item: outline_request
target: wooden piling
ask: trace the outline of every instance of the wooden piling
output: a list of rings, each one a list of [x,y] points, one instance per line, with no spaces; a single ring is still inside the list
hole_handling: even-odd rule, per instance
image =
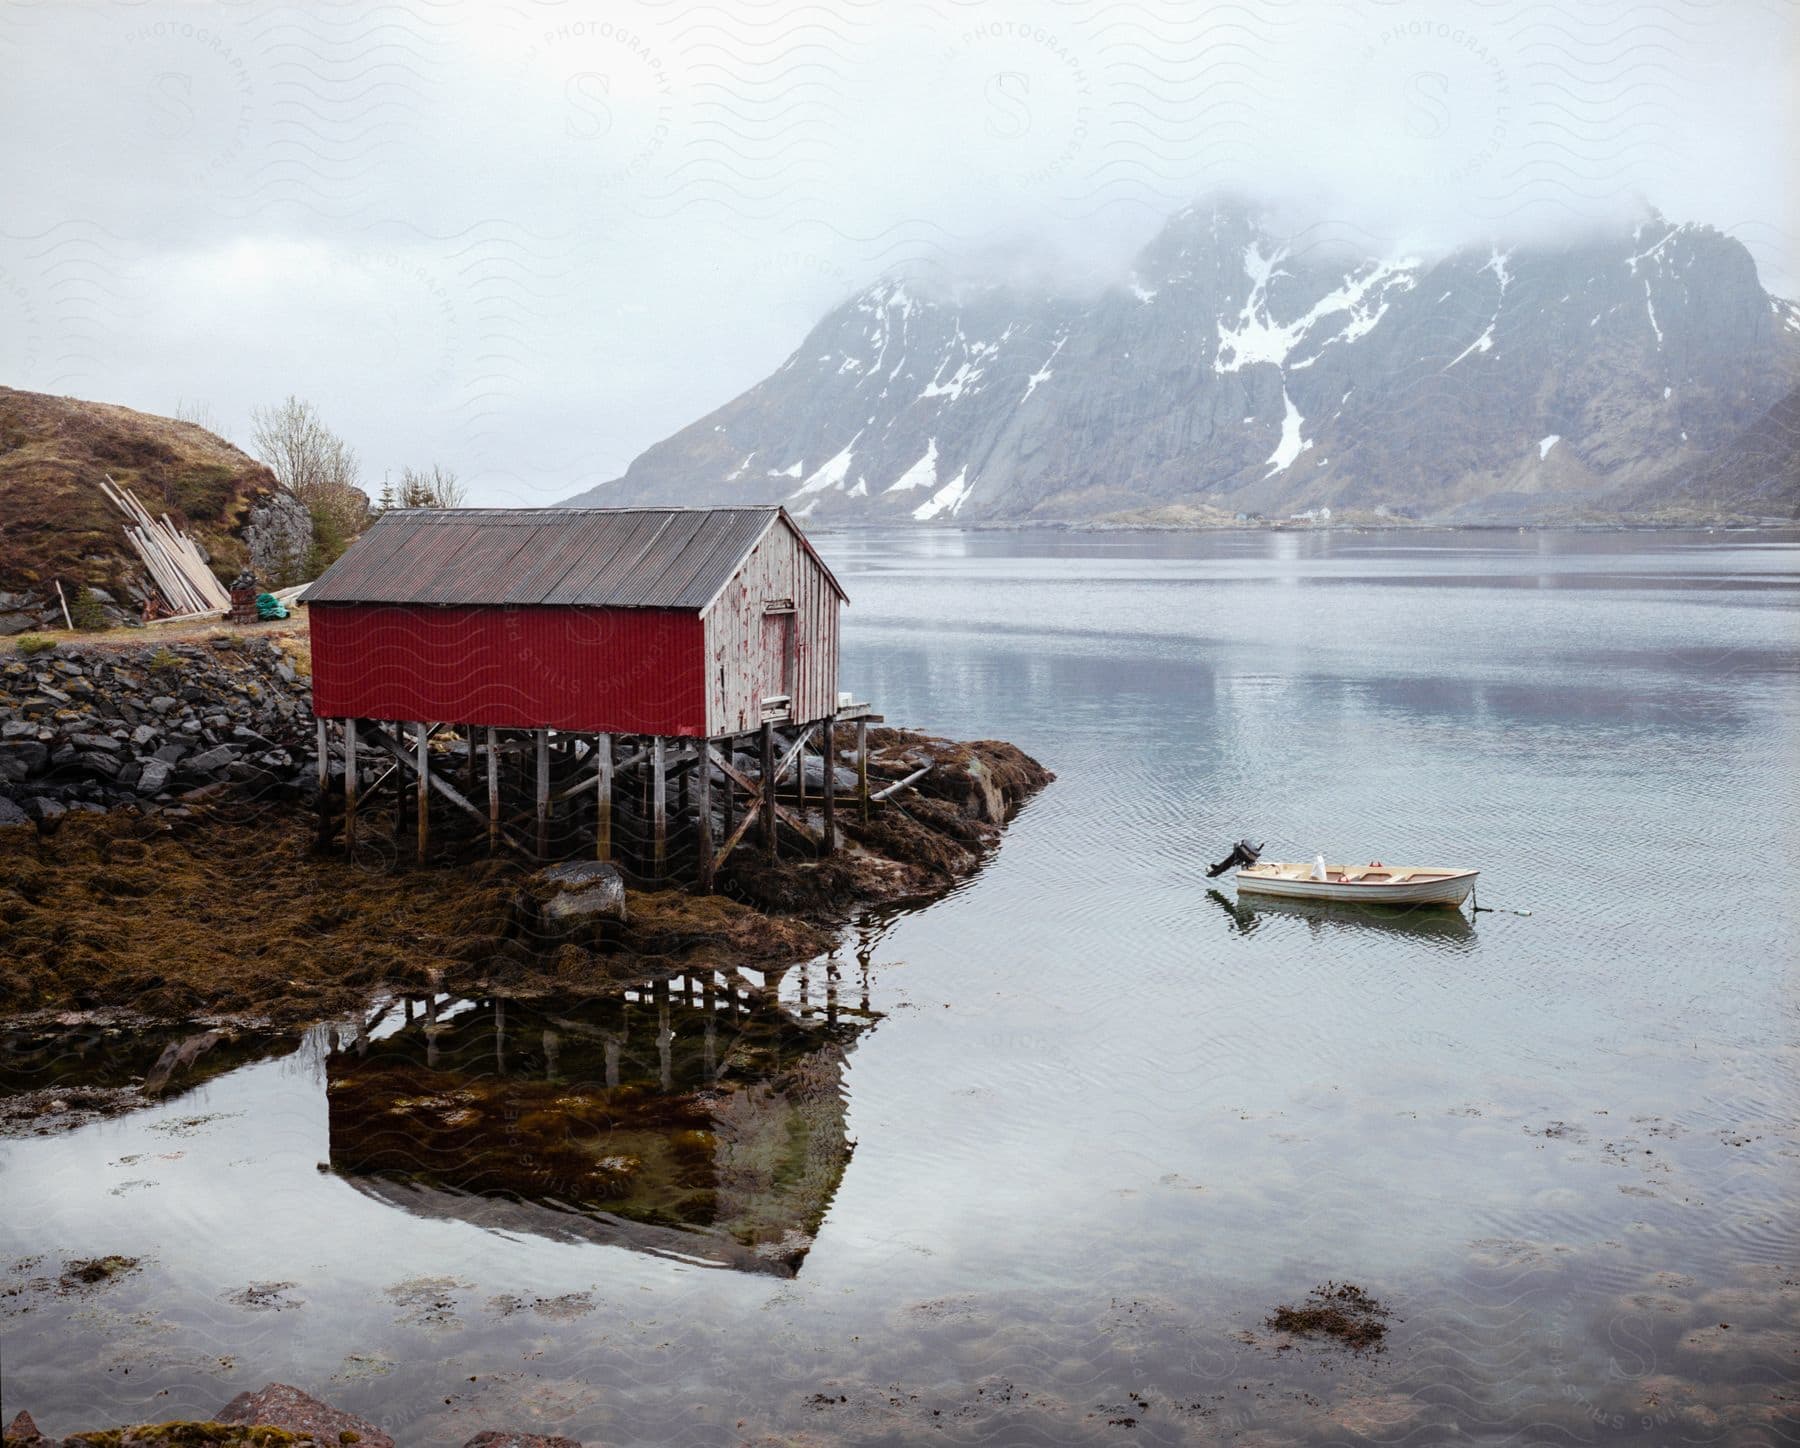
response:
[[[836,718],[830,715],[824,722],[822,729],[822,794],[824,837],[824,854],[829,855],[836,851],[836,784],[835,779],[836,759],[835,736]],[[804,775],[804,756],[800,764]]]
[[[711,781],[712,767],[710,741],[702,738],[696,754],[696,776],[695,785],[698,861],[698,884],[702,893],[711,893],[714,882],[714,846],[711,801]],[[729,792],[729,779],[725,784]]]
[[[760,785],[761,819],[766,856],[772,863],[778,856],[775,804],[776,782],[774,777],[775,765],[775,735],[773,722],[764,722],[761,727],[761,776]]]
[[[870,822],[870,811],[868,761],[868,723],[866,719],[857,719],[856,724],[856,739],[857,769],[860,823],[866,825]]]
[[[612,859],[613,736],[610,732],[597,735],[596,750],[597,769],[596,782],[596,858],[602,862]]]
[[[321,797],[328,791],[330,776],[330,746],[327,720],[321,717],[316,720],[316,775],[318,787]],[[322,797],[320,810],[324,810]]]
[[[488,845],[490,854],[495,853],[499,843],[501,812],[499,762],[497,750],[497,729],[489,726],[485,731],[487,788],[488,792]]]
[[[729,773],[725,773],[722,780],[723,794],[723,829],[725,838],[729,838],[733,835],[736,815],[736,798],[733,779]],[[734,763],[734,744],[736,736],[732,735],[720,741],[722,754],[726,763]],[[708,754],[709,750],[703,750],[703,759]]]
[[[652,873],[657,880],[663,878],[666,871],[667,839],[666,740],[659,735],[652,739],[650,767],[652,772]]]
[[[548,859],[550,776],[549,733],[548,729],[537,729],[535,733],[537,782],[536,789],[536,827],[535,847],[538,860]]]
[[[424,720],[416,724],[417,822],[416,858],[419,864],[426,863],[429,837],[429,800],[430,778],[429,749],[430,727]]]
[[[359,720],[352,718],[344,721],[345,785],[344,846],[346,853],[352,853],[355,847],[356,815],[359,791],[358,738]]]

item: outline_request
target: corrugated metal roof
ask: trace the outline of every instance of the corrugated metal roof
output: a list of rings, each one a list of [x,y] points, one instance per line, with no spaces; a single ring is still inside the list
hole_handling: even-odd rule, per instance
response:
[[[550,605],[601,607],[705,609],[773,522],[779,518],[793,528],[841,597],[844,592],[790,517],[778,506],[706,509],[501,509],[401,510],[386,513],[304,593],[303,602]]]

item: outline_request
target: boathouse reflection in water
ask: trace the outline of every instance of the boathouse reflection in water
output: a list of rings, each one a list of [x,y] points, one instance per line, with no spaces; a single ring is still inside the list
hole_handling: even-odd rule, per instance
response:
[[[418,1215],[565,1240],[608,1243],[712,1265],[791,1276],[798,1272],[850,1159],[844,1096],[845,1054],[878,1017],[868,1007],[865,980],[856,1005],[842,1001],[834,967],[828,967],[819,1000],[806,973],[796,1002],[780,1000],[780,972],[757,984],[741,972],[704,972],[636,982],[606,996],[573,1001],[429,998],[392,1002],[352,1035],[331,1040],[327,1062],[331,1167],[361,1192]]]

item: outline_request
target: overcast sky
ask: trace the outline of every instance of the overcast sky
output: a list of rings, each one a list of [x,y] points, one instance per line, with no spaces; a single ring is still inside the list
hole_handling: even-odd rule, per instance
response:
[[[1060,286],[1103,286],[1172,210],[1222,185],[1249,190],[1383,247],[1542,236],[1653,205],[1672,219],[1708,222],[1744,241],[1773,291],[1800,294],[1796,116],[1789,81],[1800,65],[1800,7],[1791,0],[1662,0],[1563,7],[1537,0],[990,3],[986,0],[518,0],[280,5],[0,1],[0,382],[164,412],[202,401],[242,446],[251,406],[298,392],[360,451],[369,490],[409,461],[455,467],[484,503],[544,504],[617,475],[636,453],[772,371],[827,308],[888,269],[1029,278]]]

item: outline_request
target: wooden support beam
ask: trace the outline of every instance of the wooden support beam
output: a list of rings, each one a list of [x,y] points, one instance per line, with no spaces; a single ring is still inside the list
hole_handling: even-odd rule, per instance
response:
[[[723,786],[723,828],[726,835],[731,836],[735,823],[736,803],[733,782],[736,772],[731,766],[735,735],[723,739],[723,756],[715,755],[709,741],[704,746],[702,752],[702,762],[708,765],[716,759],[724,773]]]
[[[856,722],[856,739],[857,769],[860,821],[865,825],[869,823],[870,811],[868,761],[868,720],[859,718]]]
[[[710,742],[704,738],[699,741],[697,755],[698,768],[695,777],[696,818],[698,830],[698,884],[702,893],[711,893],[714,881],[714,849],[711,798],[711,783]]]
[[[665,761],[666,742],[662,736],[656,736],[652,742],[652,872],[655,878],[661,879],[665,876],[667,859],[667,809]]]
[[[764,722],[761,727],[761,773],[760,800],[765,852],[771,863],[777,858],[775,787],[777,776],[775,768],[775,739],[773,722]]]
[[[429,741],[432,727],[423,720],[416,724],[416,795],[417,827],[416,858],[419,864],[426,863],[429,837],[429,794],[430,780]]]
[[[316,719],[316,771],[317,783],[321,796],[328,790],[330,775],[330,745],[327,720],[322,717]]]
[[[541,728],[535,731],[537,778],[536,797],[536,855],[541,860],[548,858],[550,780],[549,730]]]
[[[351,718],[344,721],[345,786],[344,847],[347,854],[355,850],[356,816],[359,793],[358,734],[358,720]]]
[[[904,778],[889,785],[872,796],[873,801],[880,802],[898,793],[921,778],[930,771],[932,765],[928,764]]]
[[[797,800],[803,811],[806,803],[807,789],[805,777],[806,745],[812,730],[808,728],[797,732],[793,753],[796,759],[795,774]],[[784,767],[778,774],[786,772]]]
[[[827,856],[836,852],[836,752],[835,737],[836,719],[828,717],[822,726],[822,791],[824,838],[823,848]],[[804,775],[804,757],[801,771]]]
[[[811,737],[816,726],[808,725],[798,733],[796,739],[775,767],[772,778],[777,783],[786,773]],[[804,800],[804,791],[802,787],[800,799]],[[803,767],[800,772],[803,780]]]
[[[602,733],[597,736],[596,745],[597,766],[594,777],[596,788],[596,859],[608,862],[612,857],[613,756],[614,750],[612,733]]]
[[[395,809],[394,840],[397,847],[405,840],[412,811],[409,807],[407,776],[404,768],[395,777]],[[395,721],[391,734],[386,726],[378,723],[375,728],[383,743],[392,745],[401,766],[411,766],[404,744],[404,726]]]
[[[479,822],[484,818],[476,806],[439,775],[434,774],[429,777],[429,787]],[[400,771],[413,768],[414,756],[398,741],[378,726],[372,730],[373,740],[394,757]],[[404,806],[406,793],[402,778],[397,784],[396,795],[402,807],[400,817],[405,818]],[[501,838],[509,846],[529,856],[529,850],[502,832]]]
[[[500,833],[500,820],[501,806],[497,731],[493,726],[485,729],[487,790],[488,794],[488,846],[490,855],[496,851]]]

